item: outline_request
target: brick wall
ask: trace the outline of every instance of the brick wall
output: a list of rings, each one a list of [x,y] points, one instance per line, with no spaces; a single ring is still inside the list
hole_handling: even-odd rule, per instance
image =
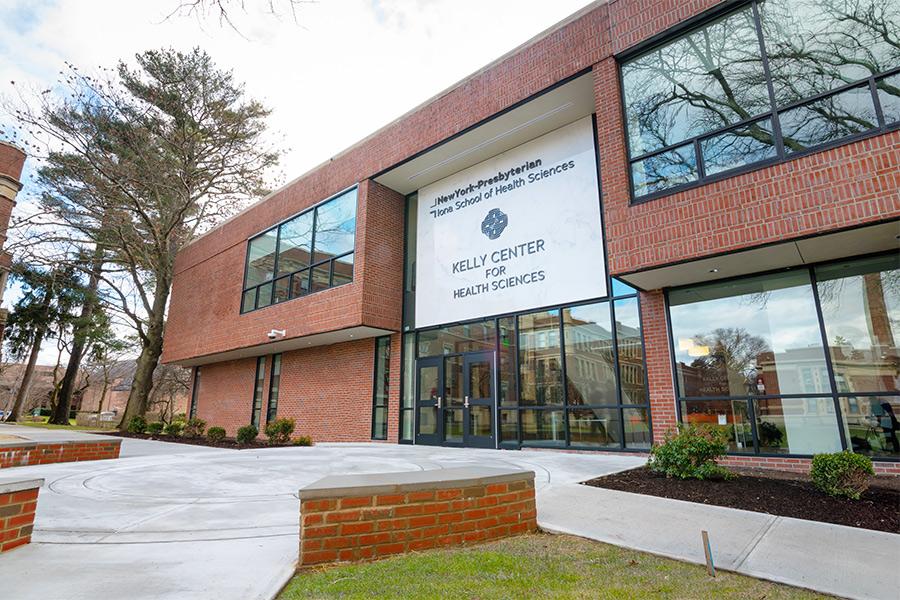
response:
[[[383,486],[362,487],[350,490],[335,489],[322,491],[313,498],[305,498],[306,491],[301,489],[301,541],[299,566],[304,567],[326,563],[369,560],[386,556],[434,548],[467,545],[537,530],[533,472],[527,472],[512,476],[404,485],[386,491]],[[389,483],[392,474],[380,476]]]
[[[69,462],[110,459],[118,458],[122,439],[99,439],[95,441],[69,441],[50,443],[18,442],[0,442],[0,468]]]
[[[43,479],[23,481],[0,481],[0,553],[6,552],[20,546],[30,543],[37,504],[39,488],[43,484]]]
[[[811,459],[805,458],[777,457],[742,456],[730,456],[719,462],[724,465],[734,467],[772,469],[798,473],[808,473],[811,465]],[[881,462],[873,461],[873,465],[876,475],[900,476],[900,462]]]
[[[369,441],[371,437],[371,422],[375,343],[373,338],[283,353],[277,417],[293,417],[296,421],[296,435],[310,435],[315,442],[334,441]],[[196,415],[207,421],[208,426],[223,426],[230,437],[236,433],[237,428],[250,423],[253,398],[256,357],[202,366]],[[399,400],[399,334],[392,338],[391,375],[389,409],[394,416],[389,417],[389,439],[397,439],[397,404]],[[267,355],[265,381],[260,421],[260,432],[265,428],[272,358]]]

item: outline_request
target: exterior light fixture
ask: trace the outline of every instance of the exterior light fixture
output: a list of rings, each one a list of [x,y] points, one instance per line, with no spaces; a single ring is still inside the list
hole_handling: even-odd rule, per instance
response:
[[[267,333],[267,337],[272,341],[278,337],[284,337],[286,334],[286,330],[280,330],[272,329]]]
[[[709,273],[718,273],[719,271],[719,269],[717,268],[713,268],[709,270]]]

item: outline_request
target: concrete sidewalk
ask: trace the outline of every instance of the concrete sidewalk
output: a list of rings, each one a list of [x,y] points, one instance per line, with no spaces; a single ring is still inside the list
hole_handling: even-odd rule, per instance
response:
[[[537,497],[539,526],[549,531],[572,534],[620,546],[695,563],[705,564],[700,530],[709,531],[715,564],[718,568],[844,597],[871,600],[896,600],[900,589],[900,535],[783,517],[573,484],[551,487]]]

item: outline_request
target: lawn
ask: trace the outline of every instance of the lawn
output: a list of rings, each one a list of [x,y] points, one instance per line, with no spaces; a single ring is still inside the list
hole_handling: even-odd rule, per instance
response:
[[[720,571],[715,578],[708,577],[704,567],[658,557],[572,536],[537,534],[518,537],[463,549],[429,551],[370,563],[313,570],[296,575],[281,593],[279,600],[326,598],[435,598],[477,599],[540,598],[626,599],[651,598],[684,599],[799,599],[828,598],[812,592]]]
[[[47,417],[42,417],[42,421],[19,421],[14,424],[18,425],[48,429],[58,429],[74,431],[97,431],[97,427],[89,427],[77,426],[74,419],[69,420],[70,425],[47,424]]]

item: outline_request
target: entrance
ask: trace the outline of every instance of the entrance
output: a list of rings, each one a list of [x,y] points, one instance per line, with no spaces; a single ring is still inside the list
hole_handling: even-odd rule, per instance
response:
[[[419,359],[417,363],[417,423],[416,442],[420,444],[494,448],[495,444],[494,422],[495,404],[494,375],[494,354],[490,352],[475,352],[453,355]]]

